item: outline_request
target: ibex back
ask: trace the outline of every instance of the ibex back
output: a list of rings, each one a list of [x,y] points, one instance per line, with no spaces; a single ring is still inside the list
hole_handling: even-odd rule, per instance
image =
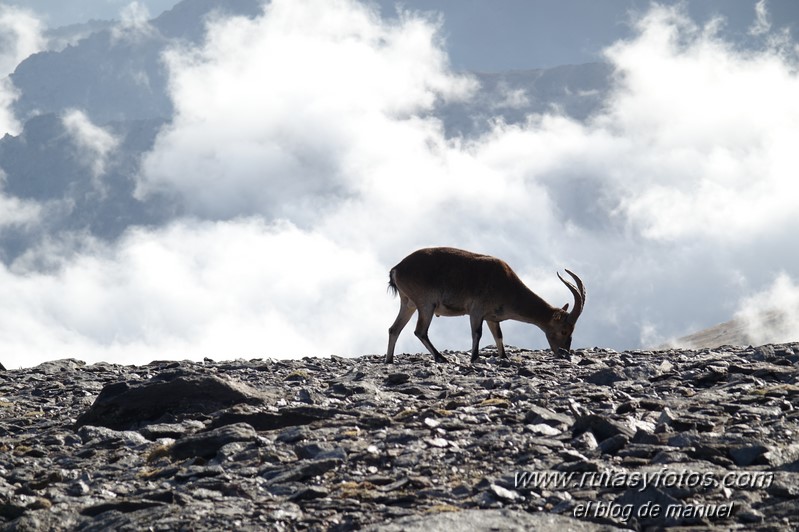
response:
[[[499,356],[506,357],[500,325],[501,321],[510,319],[534,324],[543,330],[553,352],[563,349],[570,351],[573,329],[584,307],[586,291],[578,275],[566,270],[576,282],[576,286],[557,275],[574,295],[574,308],[568,312],[568,303],[561,308],[551,306],[525,286],[508,264],[497,258],[448,247],[435,247],[415,251],[390,270],[389,288],[400,297],[400,310],[390,329],[385,363],[392,363],[396,342],[400,333],[414,313],[419,311],[415,334],[439,363],[448,361],[429,341],[428,332],[433,316],[469,316],[472,333],[471,362],[477,361],[483,321],[487,323],[496,343]]]

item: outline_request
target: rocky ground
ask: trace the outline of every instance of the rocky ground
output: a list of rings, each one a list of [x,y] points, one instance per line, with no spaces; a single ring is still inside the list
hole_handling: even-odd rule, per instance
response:
[[[618,352],[596,349],[558,355],[547,352],[510,350],[511,360],[499,360],[488,349],[476,367],[469,366],[467,353],[449,353],[452,364],[434,364],[429,354],[397,355],[395,365],[385,366],[379,357],[214,362],[156,362],[139,367],[61,360],[25,370],[0,371],[0,528],[7,530],[169,530],[173,529],[342,530],[590,530],[679,528],[769,530],[796,530],[799,520],[799,344],[745,348],[730,347],[697,351]]]

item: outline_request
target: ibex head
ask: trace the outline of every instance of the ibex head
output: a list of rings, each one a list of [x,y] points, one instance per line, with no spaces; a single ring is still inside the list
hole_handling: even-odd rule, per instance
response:
[[[582,312],[586,295],[584,285],[578,276],[569,270],[565,270],[577,283],[576,287],[571,283],[562,278],[560,273],[557,274],[560,280],[567,286],[574,296],[574,306],[571,312],[568,312],[569,304],[564,305],[561,309],[556,310],[549,322],[543,328],[550,347],[553,353],[558,353],[561,348],[569,352],[572,340],[572,334],[577,320]]]

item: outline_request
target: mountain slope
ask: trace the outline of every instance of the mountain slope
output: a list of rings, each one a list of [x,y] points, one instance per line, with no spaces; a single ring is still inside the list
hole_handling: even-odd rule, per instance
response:
[[[750,322],[742,318],[737,318],[696,332],[679,338],[669,343],[666,347],[682,347],[694,349],[707,348],[714,348],[726,345],[736,345],[740,346],[757,345],[763,343],[764,339],[779,333],[787,324],[788,316],[783,312],[775,310],[765,313]],[[764,331],[770,331],[769,335]]]

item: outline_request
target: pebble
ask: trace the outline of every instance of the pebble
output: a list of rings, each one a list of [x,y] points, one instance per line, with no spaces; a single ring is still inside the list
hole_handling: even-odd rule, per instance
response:
[[[698,527],[704,530],[794,530],[799,528],[799,363],[799,343],[752,348],[727,346],[712,350],[616,351],[590,348],[568,356],[509,348],[507,362],[487,350],[473,368],[466,352],[447,353],[455,363],[436,365],[428,354],[404,354],[387,367],[379,356],[188,362],[157,362],[138,367],[102,363],[90,365],[71,359],[48,362],[35,368],[0,371],[0,530],[214,529],[321,530],[633,530]]]

